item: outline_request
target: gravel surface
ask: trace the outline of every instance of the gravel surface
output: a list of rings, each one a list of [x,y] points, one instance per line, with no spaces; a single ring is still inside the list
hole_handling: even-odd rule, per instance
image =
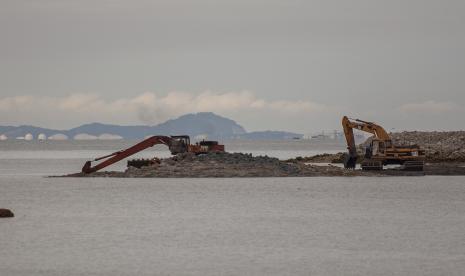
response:
[[[427,161],[434,162],[465,162],[465,131],[434,132],[425,132],[414,131],[410,132],[393,133],[391,136],[395,144],[406,145],[410,145],[415,144],[419,145],[426,150],[426,155]]]

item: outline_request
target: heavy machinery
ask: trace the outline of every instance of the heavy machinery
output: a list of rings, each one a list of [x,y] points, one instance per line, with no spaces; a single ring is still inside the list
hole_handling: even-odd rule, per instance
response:
[[[152,136],[133,146],[127,149],[115,152],[108,155],[96,158],[94,160],[86,162],[82,169],[82,173],[90,173],[95,172],[113,164],[121,160],[148,148],[158,144],[167,145],[172,155],[189,152],[196,154],[200,154],[214,152],[224,152],[225,150],[224,145],[220,145],[217,141],[202,141],[195,144],[190,144],[190,137],[187,135],[181,135],[179,136]],[[155,163],[157,159],[155,158],[150,160],[144,159],[132,160],[128,161],[128,166],[132,166],[139,167]],[[92,167],[92,161],[99,161],[104,160],[104,161]]]
[[[344,155],[344,168],[354,169],[359,157],[355,143],[353,129],[357,129],[372,134],[371,140],[365,150],[364,158],[361,163],[362,170],[382,170],[384,165],[393,164],[400,164],[404,170],[409,170],[422,171],[425,158],[425,151],[417,145],[403,145],[405,146],[394,145],[391,138],[384,128],[372,122],[369,122],[358,119],[350,119],[345,115],[342,120],[342,124],[349,152]]]

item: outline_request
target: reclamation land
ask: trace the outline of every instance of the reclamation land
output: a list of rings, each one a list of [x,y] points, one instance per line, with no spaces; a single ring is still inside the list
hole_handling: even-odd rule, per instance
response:
[[[398,168],[386,168],[380,171],[345,170],[341,164],[342,153],[334,154],[324,154],[315,156],[299,157],[288,160],[280,160],[276,158],[265,156],[253,156],[247,153],[210,153],[198,155],[191,153],[181,153],[169,158],[158,159],[150,165],[139,168],[129,167],[124,171],[120,172],[114,171],[104,171],[87,174],[81,173],[66,175],[72,177],[154,177],[169,178],[242,177],[309,177],[332,176],[340,177],[347,176],[411,176],[434,175],[465,175],[465,131],[443,132],[413,132],[392,133],[391,137],[394,143],[400,145],[419,145],[426,150],[425,166],[423,171],[405,171]]]

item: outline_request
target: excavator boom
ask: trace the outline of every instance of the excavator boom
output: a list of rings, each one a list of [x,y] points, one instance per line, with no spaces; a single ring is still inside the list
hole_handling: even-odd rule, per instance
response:
[[[139,152],[153,146],[157,144],[162,144],[167,145],[169,148],[172,142],[172,138],[168,136],[153,136],[148,138],[141,142],[127,149],[123,150],[104,156],[95,159],[92,161],[99,161],[105,159],[106,160],[92,167],[91,161],[87,161],[83,167],[82,170],[83,173],[90,173],[95,172],[113,164],[123,159]]]
[[[129,148],[96,158],[94,160],[86,162],[82,169],[82,173],[92,173],[111,165],[123,159],[155,145],[160,144],[167,145],[172,155],[189,152],[196,154],[202,154],[216,152],[224,152],[224,145],[220,145],[217,141],[202,141],[193,145],[190,144],[190,137],[187,135],[180,135],[176,136],[153,136],[148,138]],[[138,160],[134,161],[128,161],[128,165],[131,163],[136,166],[142,166],[148,164],[151,160]],[[100,161],[104,160],[93,167],[92,162]]]
[[[384,129],[384,128],[376,124],[371,122],[367,122],[359,119],[356,119],[352,121],[346,116],[344,116],[342,122],[344,130],[349,129],[357,129],[375,135],[375,137],[381,140],[388,141],[392,140],[391,139],[389,135]]]

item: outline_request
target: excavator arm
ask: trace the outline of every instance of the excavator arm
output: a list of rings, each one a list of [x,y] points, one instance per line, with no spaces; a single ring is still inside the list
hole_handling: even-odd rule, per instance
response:
[[[153,146],[157,144],[162,144],[166,145],[170,147],[172,142],[172,138],[167,136],[153,136],[127,149],[115,152],[111,154],[94,159],[93,161],[105,160],[100,163],[92,167],[92,161],[87,161],[83,167],[82,170],[83,173],[90,173],[95,172],[113,164],[123,159],[139,152]]]
[[[373,134],[378,139],[386,141],[391,139],[389,135],[384,129],[384,128],[376,124],[371,122],[367,122],[359,119],[356,119],[352,121],[346,116],[344,116],[342,122],[344,130],[346,133],[346,129],[356,129],[369,133]]]
[[[373,134],[377,139],[382,140],[389,144],[391,143],[391,139],[388,133],[384,129],[384,128],[374,123],[364,121],[357,119],[351,121],[347,116],[344,116],[342,120],[342,124],[348,148],[349,153],[344,160],[344,164],[346,168],[355,168],[356,161],[358,156],[357,153],[354,136],[353,129],[357,129],[365,132]]]
[[[354,128],[353,129],[352,124],[346,116],[345,115],[343,119],[342,117],[342,124],[344,131],[344,135],[346,138],[347,146],[348,151],[349,149],[349,155],[352,156],[357,157],[357,149],[355,145]]]

